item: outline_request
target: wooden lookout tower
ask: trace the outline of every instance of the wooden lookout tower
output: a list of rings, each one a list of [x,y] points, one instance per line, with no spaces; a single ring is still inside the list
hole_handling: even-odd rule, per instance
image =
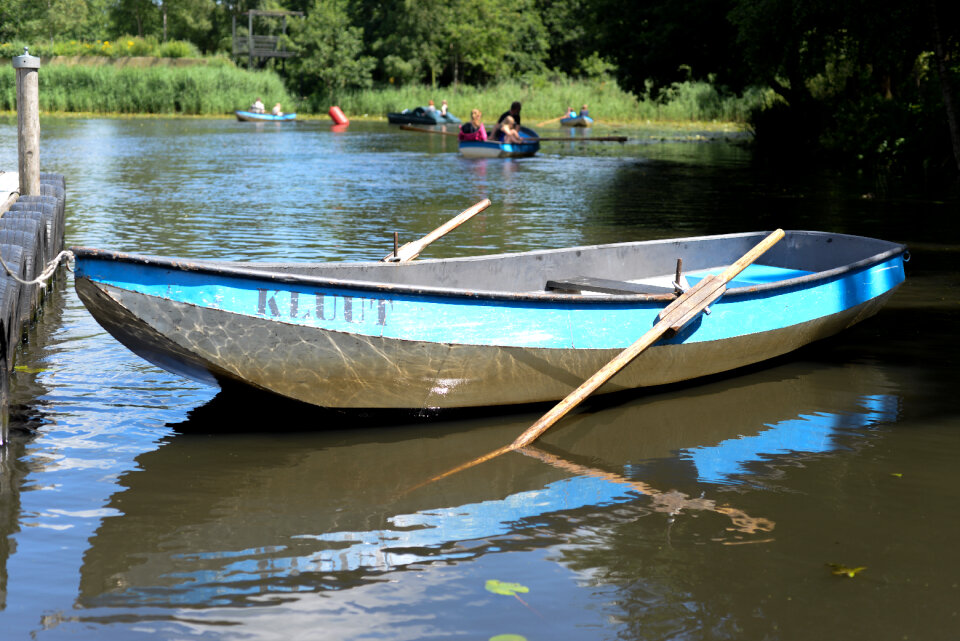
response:
[[[232,38],[233,56],[248,55],[249,67],[253,68],[256,60],[256,64],[262,66],[266,59],[273,58],[283,59],[295,56],[295,52],[287,50],[282,36],[286,35],[288,17],[297,17],[304,16],[303,12],[291,11],[250,10],[239,15],[247,17],[248,27],[247,34],[238,38],[237,31],[237,14],[233,18]],[[281,35],[259,35],[255,33],[255,21],[256,17],[281,18]]]

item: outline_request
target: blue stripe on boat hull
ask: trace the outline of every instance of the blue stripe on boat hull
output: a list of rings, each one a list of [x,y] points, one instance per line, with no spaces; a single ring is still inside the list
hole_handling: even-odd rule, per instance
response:
[[[450,296],[361,291],[356,289],[282,284],[186,271],[176,272],[148,265],[130,265],[105,260],[84,262],[77,275],[112,287],[179,304],[192,305],[324,331],[338,331],[362,336],[454,344],[552,349],[623,349],[653,325],[664,304],[658,301],[616,302],[579,298],[566,303],[551,300],[509,302]],[[728,295],[712,306],[712,314],[702,319],[695,332],[687,331],[670,340],[674,343],[712,341],[773,330],[831,315],[878,297],[904,280],[902,257],[896,256],[881,263],[853,271],[816,284]]]
[[[78,279],[77,288],[83,300],[106,329],[143,358],[171,371],[208,383],[226,377],[309,403],[331,407],[376,408],[445,408],[530,403],[559,399],[612,358],[620,349],[535,348],[453,344],[356,335],[340,331],[328,331],[186,304],[170,308],[164,301]],[[601,389],[600,393],[680,381],[734,369],[784,354],[813,341],[830,336],[878,311],[890,292],[834,314],[771,331],[716,340],[654,345]]]

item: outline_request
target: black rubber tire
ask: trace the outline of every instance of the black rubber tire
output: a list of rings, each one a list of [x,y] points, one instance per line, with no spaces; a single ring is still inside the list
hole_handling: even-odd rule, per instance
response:
[[[0,226],[0,244],[15,245],[21,247],[23,267],[25,274],[24,280],[31,280],[36,278],[45,266],[36,260],[36,234],[21,230],[5,229]],[[26,327],[33,321],[42,299],[44,291],[43,287],[36,285],[21,285],[20,302],[20,320]]]
[[[46,229],[40,212],[20,211],[7,211],[0,219],[0,229],[7,229],[24,231],[36,236],[33,244],[34,256],[44,258],[38,258],[44,265],[48,262],[46,258],[50,253],[47,246]]]
[[[2,332],[4,336],[5,346],[4,354],[8,372],[12,370],[16,348],[19,344],[23,334],[23,324],[21,320],[20,305],[21,285],[0,268],[0,320],[3,324]],[[22,261],[22,248],[16,245],[0,244],[0,255],[13,273],[21,277],[25,276]]]
[[[14,213],[24,213],[39,214],[39,219],[44,227],[45,243],[43,257],[45,262],[50,260],[55,254],[54,248],[57,247],[57,223],[58,217],[56,200],[48,196],[28,196],[20,199],[12,205],[6,215]]]

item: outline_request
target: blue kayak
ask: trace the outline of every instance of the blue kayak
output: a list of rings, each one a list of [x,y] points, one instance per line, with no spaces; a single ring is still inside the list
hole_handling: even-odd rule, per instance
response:
[[[239,121],[288,121],[296,119],[296,113],[285,113],[279,116],[267,113],[260,113],[239,110],[235,111],[236,116]]]

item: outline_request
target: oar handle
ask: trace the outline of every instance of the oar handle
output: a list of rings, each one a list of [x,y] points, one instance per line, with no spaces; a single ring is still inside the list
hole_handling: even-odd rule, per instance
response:
[[[492,202],[488,199],[484,199],[459,214],[420,239],[405,244],[396,251],[383,258],[383,262],[391,262],[406,263],[416,258],[426,246],[462,224],[481,211],[489,207]]]

